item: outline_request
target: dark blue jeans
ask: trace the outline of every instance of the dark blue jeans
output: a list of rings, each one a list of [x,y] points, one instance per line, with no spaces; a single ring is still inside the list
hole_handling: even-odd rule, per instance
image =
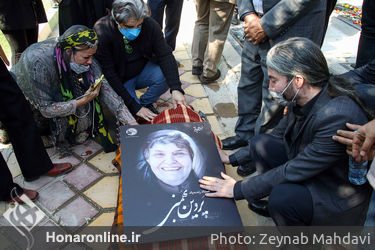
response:
[[[174,51],[176,43],[176,38],[179,30],[181,13],[182,12],[183,0],[148,0],[148,4],[151,10],[151,16],[154,20],[158,22],[162,30],[163,29],[163,25],[164,9],[166,14],[165,19],[165,28],[164,33],[166,42]]]
[[[125,82],[124,86],[128,92],[137,102],[143,106],[150,104],[155,103],[161,95],[167,91],[169,87],[167,83],[163,73],[160,67],[152,62],[148,62],[141,73],[135,77]],[[138,99],[135,90],[145,88],[148,87],[147,91]]]

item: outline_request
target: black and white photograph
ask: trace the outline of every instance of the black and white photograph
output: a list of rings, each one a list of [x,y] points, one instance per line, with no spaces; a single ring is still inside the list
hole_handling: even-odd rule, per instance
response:
[[[213,198],[205,197],[205,193],[209,192],[200,188],[198,180],[206,175],[219,177],[224,168],[220,160],[210,127],[207,123],[178,123],[174,124],[160,124],[133,126],[125,126],[121,128],[122,153],[122,159],[124,226],[241,226],[241,221],[233,200],[224,198]]]

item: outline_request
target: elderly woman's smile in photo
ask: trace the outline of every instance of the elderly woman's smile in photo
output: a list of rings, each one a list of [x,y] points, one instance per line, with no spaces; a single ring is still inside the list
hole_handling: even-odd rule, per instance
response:
[[[185,181],[188,177],[191,171],[192,167],[192,156],[188,149],[184,148],[179,148],[173,143],[161,144],[163,143],[157,143],[150,148],[149,157],[147,161],[151,168],[154,174],[162,181],[167,184],[175,186],[179,185]]]

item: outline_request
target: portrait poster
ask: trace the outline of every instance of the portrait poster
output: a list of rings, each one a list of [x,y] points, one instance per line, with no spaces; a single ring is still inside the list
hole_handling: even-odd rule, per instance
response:
[[[240,228],[242,224],[234,199],[205,197],[205,193],[210,192],[200,188],[198,180],[204,176],[211,176],[220,177],[220,173],[225,171],[216,147],[209,123],[203,122],[186,123],[157,124],[126,126],[121,127],[121,133],[122,189],[124,228],[131,227],[143,227],[142,240],[149,234],[162,232],[162,229],[169,228],[163,237],[159,235],[157,239],[179,239],[201,235],[207,235],[215,228],[221,232]],[[201,228],[210,229],[205,231]]]

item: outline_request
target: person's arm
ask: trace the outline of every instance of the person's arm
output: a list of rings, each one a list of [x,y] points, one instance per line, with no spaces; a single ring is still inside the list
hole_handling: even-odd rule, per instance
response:
[[[284,31],[290,27],[297,19],[309,10],[310,10],[312,6],[319,1],[313,0],[282,0],[279,2],[264,14],[260,20],[260,24],[268,37],[272,39],[280,35]]]
[[[137,124],[135,119],[126,106],[122,100],[110,86],[105,78],[103,78],[102,83],[102,85],[100,91],[100,98],[106,105],[114,116],[117,118],[122,125],[133,125]]]
[[[28,66],[21,71],[17,71],[16,75],[23,83],[24,87],[23,91],[25,95],[33,100],[37,100],[38,108],[44,118],[48,118],[61,117],[65,117],[75,113],[78,105],[83,105],[82,100],[77,105],[77,100],[74,100],[63,102],[61,96],[56,96],[56,94],[61,95],[60,92],[58,80],[56,76],[57,72],[52,65],[47,65],[50,61],[43,57],[34,56],[35,51],[28,51],[24,60],[28,58],[32,58],[32,61],[26,63]]]
[[[240,182],[230,184],[233,189],[240,189],[240,192],[237,191],[237,198],[244,198],[249,201],[256,199],[262,198],[269,194],[275,185],[288,182],[296,183],[305,181],[319,174],[329,168],[333,166],[343,158],[345,153],[345,146],[332,140],[332,136],[336,133],[336,130],[345,128],[345,121],[365,122],[366,118],[364,114],[359,108],[353,107],[353,103],[345,101],[338,104],[327,107],[323,110],[319,111],[318,116],[315,116],[315,121],[308,121],[315,123],[311,125],[311,130],[314,137],[312,141],[294,158],[281,165],[255,177],[247,178]],[[226,197],[228,194],[227,187],[230,181],[218,182],[214,179],[215,183],[222,183],[221,185],[217,184],[211,186],[206,190],[215,191],[219,197]],[[201,183],[207,186],[207,183]]]
[[[251,14],[255,14],[254,5],[253,7],[252,0],[238,0],[238,8],[239,16],[240,20],[244,21],[244,17],[247,15]]]
[[[374,158],[375,154],[375,120],[372,120],[372,121],[358,128],[358,133],[355,133],[355,135],[353,141],[353,153],[355,156],[360,155],[363,161],[371,160]],[[363,144],[361,144],[362,142],[363,136],[364,138]],[[358,156],[355,160],[359,160]]]
[[[352,131],[344,130],[338,130],[337,135],[333,136],[333,140],[334,140],[342,144],[346,145],[348,154],[353,156],[356,161],[363,161],[372,160],[375,156],[375,119],[362,126],[356,124],[352,124],[348,123],[345,125]]]
[[[352,102],[343,101],[339,103],[331,105],[319,111],[315,117],[315,121],[308,121],[314,123],[311,128],[313,139],[305,148],[292,159],[280,166],[272,169],[262,174],[242,181],[241,186],[242,193],[247,200],[251,200],[261,198],[269,194],[273,187],[279,184],[289,182],[296,183],[305,181],[317,175],[340,162],[345,155],[345,149],[344,145],[332,140],[332,136],[335,135],[338,129],[344,129],[346,121],[361,123],[365,123],[367,119],[364,113],[356,106],[354,107]],[[330,102],[338,102],[341,97],[339,97]]]

